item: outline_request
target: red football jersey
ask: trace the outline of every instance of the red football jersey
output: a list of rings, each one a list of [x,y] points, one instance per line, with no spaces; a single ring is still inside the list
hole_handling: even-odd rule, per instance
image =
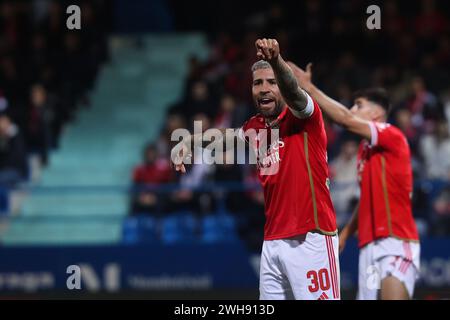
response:
[[[321,111],[316,102],[313,102],[312,113],[308,118],[302,119],[296,118],[287,106],[279,116],[275,125],[268,126],[263,116],[259,114],[253,117],[244,124],[242,132],[246,134],[246,140],[254,150],[257,148],[259,137],[254,137],[247,136],[250,130],[259,134],[264,131],[270,137],[274,129],[279,129],[276,141],[268,139],[267,148],[258,161],[258,176],[264,191],[266,221],[264,232],[264,240],[270,240],[288,238],[315,230],[328,235],[333,235],[337,233],[336,218],[329,191],[329,183],[326,146],[327,140]]]
[[[370,125],[372,138],[370,144],[366,139],[361,142],[358,155],[358,177],[360,185],[361,193],[358,215],[358,228],[359,246],[361,247],[377,239],[385,237],[395,237],[400,239],[416,241],[419,239],[412,213],[411,202],[413,187],[413,181],[410,157],[410,151],[408,143],[404,135],[398,128],[386,123],[377,123],[371,122]]]

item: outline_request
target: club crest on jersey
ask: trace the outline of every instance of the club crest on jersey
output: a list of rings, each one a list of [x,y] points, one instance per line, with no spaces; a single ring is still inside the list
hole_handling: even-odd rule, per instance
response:
[[[278,139],[270,145],[266,152],[260,152],[263,150],[259,149],[258,166],[259,169],[272,167],[282,161],[281,160],[281,159],[279,150],[285,146],[285,142],[280,139]]]

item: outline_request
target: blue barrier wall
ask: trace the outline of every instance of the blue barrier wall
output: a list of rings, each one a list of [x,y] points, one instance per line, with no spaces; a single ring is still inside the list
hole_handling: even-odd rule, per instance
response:
[[[0,253],[0,291],[25,291],[30,292],[42,290],[67,289],[66,283],[71,273],[67,273],[69,266],[74,265],[80,266],[82,277],[81,287],[85,290],[92,291],[104,290],[114,292],[122,289],[139,290],[198,290],[252,288],[257,287],[257,274],[251,266],[249,256],[242,246],[238,243],[233,244],[197,245],[188,244],[184,245],[179,244],[171,246],[152,245],[140,246],[128,246],[124,245],[112,246],[77,247],[29,247],[1,248]]]
[[[12,247],[0,249],[0,292],[16,291],[33,292],[58,289],[67,290],[67,280],[73,273],[67,273],[67,268],[72,265],[81,266],[81,290],[116,292],[122,290],[200,290],[223,289],[250,289],[258,287],[258,256],[249,255],[240,243],[208,245],[204,244],[189,244],[130,246],[125,245],[77,247]],[[441,288],[450,288],[450,239],[435,239],[422,239],[421,261],[422,269],[418,287]],[[356,288],[358,261],[358,253],[356,242],[352,238],[340,259],[342,289]]]

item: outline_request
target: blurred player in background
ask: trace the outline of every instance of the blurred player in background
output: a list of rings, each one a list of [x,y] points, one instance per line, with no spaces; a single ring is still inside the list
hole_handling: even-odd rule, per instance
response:
[[[257,57],[262,60],[255,63],[252,68],[253,75],[252,94],[258,114],[247,121],[239,130],[239,136],[248,143],[253,150],[259,150],[258,144],[259,134],[266,130],[267,136],[271,136],[271,130],[278,130],[278,139],[269,144],[258,163],[258,175],[264,191],[266,220],[260,270],[260,299],[340,299],[340,276],[338,256],[338,241],[335,212],[330,198],[326,149],[327,141],[320,109],[307,93],[298,86],[296,78],[287,64],[281,57],[278,42],[272,39],[258,39],[256,43]],[[192,140],[198,141],[206,147],[201,135],[191,135],[180,147],[174,147],[172,157],[177,171],[185,172],[184,161],[190,154],[190,148]],[[222,128],[222,140],[228,143],[229,139],[234,139]],[[258,137],[248,135],[249,131],[258,132]],[[266,170],[271,167],[277,169],[268,174]]]
[[[360,254],[359,258],[358,299],[388,299],[409,299],[413,297],[415,282],[419,274],[420,243],[411,207],[411,200],[413,188],[413,181],[410,157],[410,149],[406,138],[400,130],[386,122],[389,114],[390,102],[385,89],[375,88],[358,91],[354,96],[354,105],[350,110],[321,91],[312,83],[312,64],[307,65],[306,72],[293,64],[289,63],[300,84],[318,103],[321,109],[334,121],[350,131],[363,137],[358,154],[358,176],[361,192],[360,201],[351,219],[340,234],[340,251],[342,251],[349,236],[358,231]]]

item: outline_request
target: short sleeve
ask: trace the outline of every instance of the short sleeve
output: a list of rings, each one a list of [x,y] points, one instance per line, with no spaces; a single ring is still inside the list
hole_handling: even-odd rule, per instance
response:
[[[314,114],[315,110],[315,105],[313,100],[307,92],[302,89],[307,98],[307,104],[305,108],[302,111],[298,111],[291,109],[291,111],[295,117],[299,118],[300,119],[305,119],[309,118]]]
[[[312,133],[312,132],[316,133],[320,135],[322,130],[324,130],[324,124],[323,120],[322,113],[318,104],[311,98],[310,102],[310,106],[313,110],[309,112],[309,117],[305,118],[300,118],[296,116],[290,108],[288,108],[287,113],[288,124],[286,125],[293,131],[299,131],[306,126],[308,127],[308,131]]]
[[[385,149],[390,149],[394,150],[398,148],[400,143],[401,145],[404,141],[405,143],[405,139],[401,132],[393,126],[389,125],[391,124],[376,122],[369,122],[369,125],[371,133],[371,140],[370,142],[371,146],[378,146]]]

